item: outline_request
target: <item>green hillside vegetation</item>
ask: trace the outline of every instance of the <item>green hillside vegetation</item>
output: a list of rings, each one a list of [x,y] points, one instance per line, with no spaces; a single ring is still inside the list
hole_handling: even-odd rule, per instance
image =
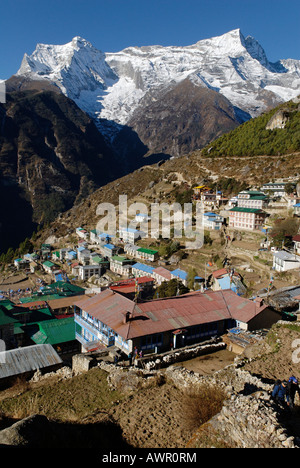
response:
[[[229,133],[222,136],[207,146],[202,150],[202,154],[209,157],[234,156],[250,156],[269,155],[271,156],[289,154],[300,151],[300,117],[299,104],[290,101],[276,108],[271,111],[244,123]],[[289,119],[284,129],[267,130],[266,126],[275,113],[280,110],[288,111]]]

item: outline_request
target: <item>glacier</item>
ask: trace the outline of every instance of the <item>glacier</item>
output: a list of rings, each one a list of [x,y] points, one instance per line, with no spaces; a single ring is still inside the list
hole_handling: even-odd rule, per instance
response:
[[[300,94],[300,61],[291,59],[270,63],[262,47],[251,35],[245,38],[239,28],[219,36],[205,39],[188,46],[162,46],[158,45],[137,47],[133,46],[116,53],[103,53],[86,40],[78,36],[74,37],[71,42],[63,45],[54,45],[38,44],[34,52],[30,55],[25,54],[20,67],[15,75],[37,80],[48,80],[55,83],[65,95],[74,100],[79,107],[93,117],[98,124],[112,138],[119,128],[127,123],[138,108],[142,99],[149,91],[166,88],[189,78],[197,86],[210,88],[225,96],[233,106],[252,117],[257,116],[270,107],[294,98]]]

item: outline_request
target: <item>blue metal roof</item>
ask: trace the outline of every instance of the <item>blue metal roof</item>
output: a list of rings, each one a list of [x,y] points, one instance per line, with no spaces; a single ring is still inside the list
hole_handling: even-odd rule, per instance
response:
[[[135,268],[150,274],[154,271],[154,268],[144,264],[140,263],[137,263],[133,265],[132,268]]]
[[[184,272],[186,271],[179,269],[178,269],[171,271],[171,273],[172,275],[177,277],[183,280],[186,280],[187,278],[187,272]]]
[[[140,231],[136,229],[130,228],[126,227],[128,228],[121,228],[120,231],[124,231],[133,233],[137,233],[140,232]]]

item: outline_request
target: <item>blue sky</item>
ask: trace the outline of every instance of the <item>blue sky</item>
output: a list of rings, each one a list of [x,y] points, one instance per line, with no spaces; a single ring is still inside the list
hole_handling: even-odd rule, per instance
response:
[[[270,61],[288,58],[300,59],[300,0],[289,0],[285,2],[280,0],[129,0],[8,0],[1,0],[0,8],[0,78],[6,79],[18,70],[24,53],[32,53],[37,43],[63,44],[69,42],[76,34],[88,40],[96,47],[104,52],[115,52],[130,46],[136,46],[160,44],[164,46],[171,45],[190,45],[200,40],[223,34],[239,27],[245,36],[250,35],[256,38],[264,48]]]

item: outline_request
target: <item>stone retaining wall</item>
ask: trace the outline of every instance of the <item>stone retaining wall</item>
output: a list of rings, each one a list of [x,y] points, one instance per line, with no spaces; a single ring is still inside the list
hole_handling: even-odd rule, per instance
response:
[[[226,348],[226,345],[221,338],[214,338],[205,342],[182,348],[177,349],[164,353],[142,358],[138,360],[138,366],[144,368],[147,370],[151,370],[163,368],[169,366],[174,363],[179,362],[186,360],[192,359],[198,356],[212,353],[219,350]]]
[[[287,429],[283,427],[281,422],[283,410],[278,407],[271,398],[271,393],[273,386],[263,382],[258,378],[243,370],[241,366],[241,361],[237,358],[235,363],[209,376],[202,376],[185,368],[172,365],[163,370],[129,369],[120,367],[104,362],[98,363],[99,367],[108,372],[108,380],[110,387],[114,389],[122,387],[122,391],[133,391],[137,388],[149,385],[150,381],[162,376],[179,388],[183,390],[194,388],[202,385],[221,386],[228,396],[221,411],[207,423],[206,427],[210,427],[215,434],[230,446],[241,448],[300,448],[300,442],[298,438],[288,435]]]

